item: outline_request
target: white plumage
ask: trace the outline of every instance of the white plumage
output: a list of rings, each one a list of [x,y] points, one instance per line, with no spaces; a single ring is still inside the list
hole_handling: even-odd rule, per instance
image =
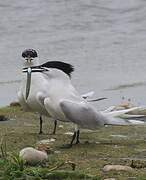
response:
[[[51,117],[56,120],[59,120],[65,122],[71,122],[77,125],[71,142],[71,146],[77,135],[77,144],[79,141],[79,128],[95,129],[100,126],[109,125],[131,125],[140,123],[142,122],[136,121],[127,120],[119,119],[113,118],[119,116],[137,108],[133,108],[126,110],[110,112],[110,109],[102,112],[98,112],[85,98],[92,95],[92,92],[82,96],[79,94],[72,84],[70,79],[70,75],[73,70],[72,65],[61,62],[55,61],[57,62],[48,62],[42,65],[34,66],[31,55],[34,57],[34,54],[30,54],[33,52],[27,50],[22,56],[26,56],[25,68],[23,68],[24,78],[21,88],[18,94],[19,99],[20,103],[25,110],[37,112],[41,115],[45,115]],[[35,63],[38,64],[38,62]]]
[[[82,128],[93,129],[95,129],[100,126],[109,125],[130,125],[139,123],[137,122],[139,121],[133,122],[128,120],[118,119],[113,118],[120,114],[121,116],[122,111],[112,113],[110,112],[103,113],[99,112],[81,96],[79,94],[71,83],[70,79],[65,73],[58,69],[52,68],[43,67],[39,67],[41,72],[44,78],[44,83],[43,88],[48,90],[43,102],[45,108],[50,115],[55,119],[66,122],[72,122],[76,124],[78,126]],[[35,69],[32,68],[32,74],[35,73]],[[131,110],[124,110],[123,113],[130,111]],[[76,131],[75,137],[79,133],[77,133],[78,129]]]
[[[31,71],[31,67],[33,67],[37,65],[39,65],[39,60],[37,56],[37,52],[35,50],[31,49],[27,49],[22,53],[23,61],[23,68],[27,68],[27,73],[23,74],[23,76],[21,86],[18,92],[18,99],[24,111],[35,112],[39,114],[40,116],[40,130],[39,132],[41,135],[42,131],[42,115],[46,116],[50,118],[51,116],[44,106],[44,100],[45,98],[49,98],[48,93],[50,88],[49,84],[50,82],[50,78],[46,79],[42,73],[40,72],[36,72],[32,76]],[[70,64],[58,61],[49,61],[45,63],[41,66],[47,66],[55,68],[58,68],[65,72],[68,76],[69,79],[74,69]],[[84,99],[92,96],[94,92],[92,91],[83,95]],[[54,135],[56,131],[57,119],[54,119],[54,128],[53,133]],[[97,101],[99,99],[93,99],[93,101]],[[37,71],[36,68],[35,71]],[[47,88],[46,86],[47,83]],[[105,98],[100,98],[103,99]]]

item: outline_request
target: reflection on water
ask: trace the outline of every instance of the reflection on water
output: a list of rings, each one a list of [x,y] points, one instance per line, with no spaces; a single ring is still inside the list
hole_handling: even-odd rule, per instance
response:
[[[100,108],[120,102],[122,96],[130,97],[134,101],[139,104],[145,104],[146,95],[145,90],[145,81],[146,63],[145,59],[146,55],[146,38],[145,34],[146,30],[146,0],[129,0],[125,1],[121,0],[109,0],[105,1],[101,0],[77,0],[79,1],[71,0],[67,1],[51,0],[47,1],[37,0],[27,0],[23,1],[13,0],[13,4],[10,0],[0,1],[0,15],[1,19],[0,24],[0,70],[1,74],[0,78],[0,82],[9,82],[0,84],[1,93],[0,94],[0,105],[6,105],[17,97],[16,93],[19,86],[18,79],[21,79],[21,62],[22,64],[21,52],[27,48],[33,48],[39,51],[40,57],[40,61],[44,62],[48,60],[61,60],[71,63],[75,66],[76,70],[73,75],[73,83],[81,93],[91,90],[94,90],[98,97],[105,96],[109,99],[103,103],[96,103]],[[106,91],[106,89],[113,89],[110,87],[115,87],[117,91]]]

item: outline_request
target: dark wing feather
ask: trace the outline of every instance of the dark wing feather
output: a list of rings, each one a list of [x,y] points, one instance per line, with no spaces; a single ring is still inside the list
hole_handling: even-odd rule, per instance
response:
[[[61,70],[65,73],[70,77],[71,77],[71,73],[74,71],[74,67],[70,64],[64,62],[58,61],[49,61],[45,63],[40,66],[50,68],[55,68]]]

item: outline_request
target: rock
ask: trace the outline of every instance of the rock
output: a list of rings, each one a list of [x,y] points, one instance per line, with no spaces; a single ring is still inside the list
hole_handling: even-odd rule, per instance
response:
[[[27,147],[23,149],[22,149],[19,154],[19,157],[23,160],[24,160],[25,163],[31,165],[35,165],[45,163],[43,162],[47,161],[48,157],[47,152],[38,150],[31,147]]]
[[[105,165],[103,168],[104,173],[105,172],[112,171],[130,171],[128,172],[133,171],[133,167],[132,169],[130,166],[116,165]]]
[[[74,133],[72,132],[67,132],[63,134],[72,136]]]
[[[37,142],[36,145],[36,149],[46,151],[48,154],[53,153],[54,153],[53,148],[52,150],[51,145],[57,140],[53,138],[50,139],[45,139]]]
[[[10,105],[12,107],[16,106],[20,107],[20,103],[18,102],[11,102]]]
[[[0,115],[0,121],[7,121],[8,119],[6,116],[2,115]]]
[[[103,179],[106,180],[117,180],[114,178],[105,178],[107,179]]]
[[[60,128],[64,128],[64,126],[62,125],[57,126]]]
[[[45,139],[38,142],[37,144],[49,144],[56,141],[56,139],[52,138],[50,139]]]
[[[54,151],[55,154],[60,154],[62,152],[60,151]]]
[[[40,151],[44,151],[48,153],[47,154],[55,153],[54,152],[52,148],[51,148],[49,144],[45,143],[47,144],[44,143],[40,144],[42,143],[39,143],[36,145],[36,149]]]

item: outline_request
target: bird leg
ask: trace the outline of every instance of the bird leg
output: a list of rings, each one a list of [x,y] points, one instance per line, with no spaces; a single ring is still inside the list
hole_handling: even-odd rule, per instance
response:
[[[63,148],[67,149],[65,148],[71,148],[73,145],[73,143],[77,135],[77,131],[74,131],[74,134],[73,134],[71,142],[68,144],[63,145],[61,148],[65,149]]]
[[[76,143],[74,144],[79,144],[80,143],[79,139],[80,131],[78,125],[75,125],[75,129],[72,139],[70,143],[70,147],[72,147],[74,141],[76,138]]]
[[[76,137],[77,133],[75,130],[74,133],[72,137],[72,139],[69,145],[71,148]]]
[[[74,144],[79,144],[80,143],[79,138],[80,134],[80,130],[77,130],[76,135],[77,133],[76,138],[76,143]]]
[[[80,131],[77,125],[75,125],[75,129],[74,133],[72,137],[72,139],[70,143],[70,144],[65,145],[63,148],[71,148],[73,146],[73,142],[75,141],[76,138],[76,143],[74,144],[79,144],[80,143],[79,139]]]
[[[52,133],[54,136],[56,133],[57,121],[56,119],[54,122],[54,129]]]
[[[42,129],[43,119],[42,121],[42,116],[40,114],[40,129],[39,134],[42,134],[43,133]]]

